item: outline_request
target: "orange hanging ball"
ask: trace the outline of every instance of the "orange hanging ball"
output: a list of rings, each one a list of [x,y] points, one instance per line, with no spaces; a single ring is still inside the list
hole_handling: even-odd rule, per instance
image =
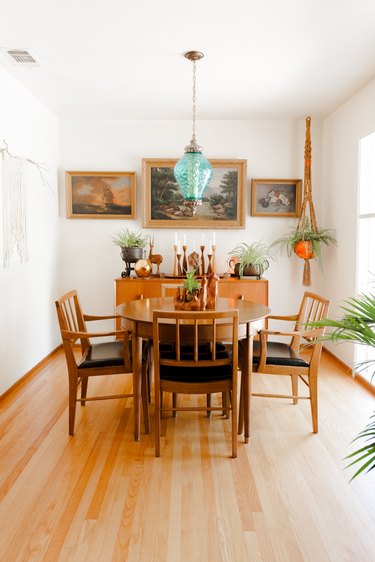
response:
[[[314,253],[312,250],[312,246],[310,241],[298,241],[294,247],[294,251],[297,256],[302,259],[308,260],[314,258]]]

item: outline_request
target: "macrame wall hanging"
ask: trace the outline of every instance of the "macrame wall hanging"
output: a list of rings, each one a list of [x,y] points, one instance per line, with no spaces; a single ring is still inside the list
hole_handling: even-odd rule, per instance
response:
[[[310,259],[316,259],[322,270],[322,246],[332,243],[337,244],[334,230],[330,229],[318,229],[312,194],[311,171],[311,165],[312,161],[311,154],[311,137],[310,130],[311,118],[307,116],[306,121],[305,150],[304,153],[304,171],[303,198],[297,226],[295,231],[291,237],[287,238],[292,246],[295,254],[299,257],[304,260],[303,285],[310,286],[311,284]]]
[[[317,235],[318,231],[314,206],[312,196],[311,171],[311,134],[310,130],[311,118],[307,116],[306,121],[305,148],[304,153],[304,170],[303,197],[300,214],[297,226],[297,231],[302,233],[302,239],[296,245],[294,250],[298,257],[304,259],[303,286],[311,286],[311,280],[310,259],[315,258],[312,244],[310,240],[305,240],[305,236],[306,230],[311,230],[312,233]]]
[[[3,216],[3,264],[5,269],[10,267],[11,259],[13,255],[18,255],[22,264],[28,260],[27,229],[27,169],[28,165],[35,166],[39,171],[43,185],[50,186],[46,180],[45,175],[49,168],[45,165],[34,161],[30,159],[17,156],[10,153],[6,141],[3,141],[4,148],[0,148],[0,152],[2,159],[2,194]]]

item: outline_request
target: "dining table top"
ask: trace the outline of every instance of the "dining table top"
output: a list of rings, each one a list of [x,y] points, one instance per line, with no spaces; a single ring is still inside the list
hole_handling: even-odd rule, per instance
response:
[[[153,310],[171,311],[175,310],[173,297],[156,297],[152,298],[147,298],[129,301],[121,304],[116,307],[116,313],[121,317],[131,321],[146,323],[153,323]],[[252,322],[266,318],[271,312],[270,308],[262,304],[249,301],[230,298],[218,297],[215,309],[217,311],[222,311],[234,309],[238,309],[239,318],[238,322],[241,324]],[[201,311],[195,311],[198,318]]]

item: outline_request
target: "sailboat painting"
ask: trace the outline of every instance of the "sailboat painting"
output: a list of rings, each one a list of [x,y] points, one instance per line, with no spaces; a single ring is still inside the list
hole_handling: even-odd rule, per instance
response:
[[[85,172],[65,171],[67,198],[67,217],[85,219],[85,218],[96,219],[100,218],[105,219],[136,219],[135,201],[136,187],[136,172]]]

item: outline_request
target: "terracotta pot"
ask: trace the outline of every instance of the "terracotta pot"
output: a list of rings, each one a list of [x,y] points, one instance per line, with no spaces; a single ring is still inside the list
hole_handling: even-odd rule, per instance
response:
[[[306,260],[314,258],[314,253],[312,250],[312,246],[310,241],[299,241],[294,247],[294,251],[298,257],[299,257]]]

